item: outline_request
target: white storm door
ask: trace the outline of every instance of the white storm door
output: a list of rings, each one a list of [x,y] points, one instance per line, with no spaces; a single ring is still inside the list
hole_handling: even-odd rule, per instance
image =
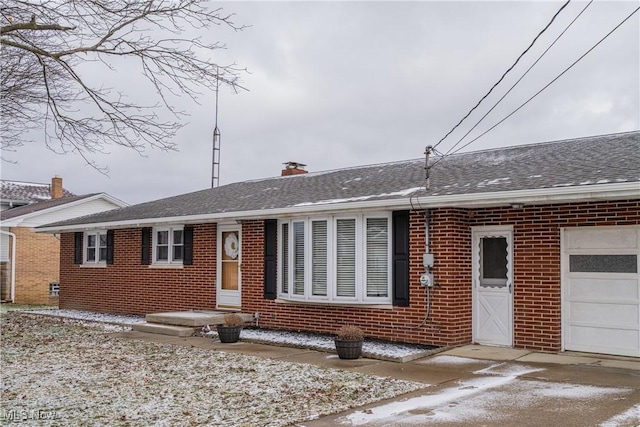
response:
[[[241,231],[239,227],[235,226],[218,226],[217,247],[217,308],[236,309],[241,309]]]
[[[473,291],[473,341],[480,344],[502,346],[513,346],[513,299],[512,295],[513,281],[513,233],[511,227],[479,227],[472,230]]]

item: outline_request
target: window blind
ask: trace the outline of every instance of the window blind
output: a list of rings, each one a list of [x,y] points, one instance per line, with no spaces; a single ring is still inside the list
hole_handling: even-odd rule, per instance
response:
[[[372,297],[388,297],[388,222],[387,218],[367,218],[366,223],[366,260],[367,296]]]
[[[337,296],[346,297],[355,297],[356,261],[356,223],[355,219],[338,219],[336,222],[336,252],[337,257],[336,274],[336,280]]]
[[[312,221],[312,295],[319,296],[327,296],[327,220],[321,221]]]

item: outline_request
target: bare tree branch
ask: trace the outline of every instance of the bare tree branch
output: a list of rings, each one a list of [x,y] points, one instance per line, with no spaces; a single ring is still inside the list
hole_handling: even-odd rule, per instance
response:
[[[0,42],[2,49],[0,56],[0,136],[3,153],[17,151],[28,142],[25,136],[30,130],[39,129],[44,130],[46,147],[57,153],[77,153],[87,163],[104,173],[106,169],[92,161],[92,154],[107,152],[109,146],[115,145],[128,147],[143,155],[147,148],[177,150],[176,132],[185,124],[180,119],[186,114],[175,106],[177,98],[185,96],[195,102],[204,94],[214,92],[218,81],[236,91],[246,89],[240,85],[240,76],[245,70],[233,64],[219,64],[216,60],[216,51],[227,48],[222,44],[203,40],[215,27],[240,31],[247,27],[234,24],[232,14],[223,14],[222,9],[208,10],[208,0],[155,1],[151,0],[62,0],[54,2],[46,0],[7,0],[0,9]],[[133,62],[139,68],[155,98],[136,99],[122,87],[106,88],[104,77],[86,71],[86,64],[101,63],[105,72],[116,74],[122,65]],[[129,76],[121,76],[118,81],[126,81]],[[200,37],[191,37],[190,33],[200,33]],[[174,118],[167,121],[167,113]]]

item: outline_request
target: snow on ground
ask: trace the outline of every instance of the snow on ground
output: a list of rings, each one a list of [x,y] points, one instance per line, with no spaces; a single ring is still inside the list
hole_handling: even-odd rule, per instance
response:
[[[605,399],[614,396],[623,397],[632,391],[630,389],[527,380],[519,377],[544,370],[525,365],[509,363],[499,363],[474,372],[478,376],[468,379],[458,381],[455,386],[433,391],[423,395],[405,400],[396,401],[362,411],[356,411],[340,419],[340,424],[354,426],[364,425],[373,426],[385,426],[391,423],[420,426],[429,425],[464,424],[476,422],[481,425],[510,423],[514,414],[521,414],[520,410],[534,406],[549,407],[559,412],[563,406],[583,406],[587,411],[590,399]],[[613,423],[620,420],[634,420],[638,414],[631,410],[609,421]],[[520,419],[518,424],[524,425],[528,424]]]
[[[241,339],[270,344],[289,345],[301,348],[308,348],[323,351],[335,351],[334,336],[330,335],[305,333],[275,330],[251,329],[244,328],[241,333]],[[363,356],[391,360],[402,359],[408,357],[418,357],[429,353],[434,350],[432,347],[365,339],[363,345]]]
[[[95,321],[83,318],[67,321],[55,317],[16,312],[2,313],[2,371],[0,416],[5,420],[39,420],[38,425],[160,425],[279,426],[306,421],[331,413],[389,398],[425,387],[422,383],[404,381],[244,355],[119,338],[97,327],[87,328],[84,323],[96,325]]]
[[[479,359],[475,359],[457,356],[449,355],[438,355],[429,359],[424,362],[426,364],[432,364],[455,365],[476,364],[481,363],[491,363],[488,361],[484,361]]]
[[[333,335],[314,334],[276,330],[244,328],[241,333],[241,340],[301,348],[308,348],[323,351],[334,351]],[[363,346],[363,356],[388,360],[401,360],[405,358],[414,358],[426,355],[433,351],[433,347],[365,339]],[[129,328],[129,325],[146,322],[143,316],[130,316],[107,314],[75,310],[45,309],[26,311],[29,313],[46,315],[69,319],[74,319],[86,322],[85,325],[90,326],[90,322],[94,322],[122,326],[120,330]],[[215,328],[211,328],[214,330],[207,335],[216,338]],[[108,330],[118,330],[112,327]]]
[[[601,424],[601,427],[617,427],[629,425],[630,426],[634,424],[639,425],[640,417],[640,403],[622,413],[615,416]]]

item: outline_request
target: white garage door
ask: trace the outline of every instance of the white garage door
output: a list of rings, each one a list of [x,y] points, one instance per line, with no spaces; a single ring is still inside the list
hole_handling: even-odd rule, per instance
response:
[[[564,349],[569,350],[629,356],[640,356],[640,277],[639,270],[640,246],[640,226],[627,227],[612,227],[568,228],[563,230],[563,321]]]

